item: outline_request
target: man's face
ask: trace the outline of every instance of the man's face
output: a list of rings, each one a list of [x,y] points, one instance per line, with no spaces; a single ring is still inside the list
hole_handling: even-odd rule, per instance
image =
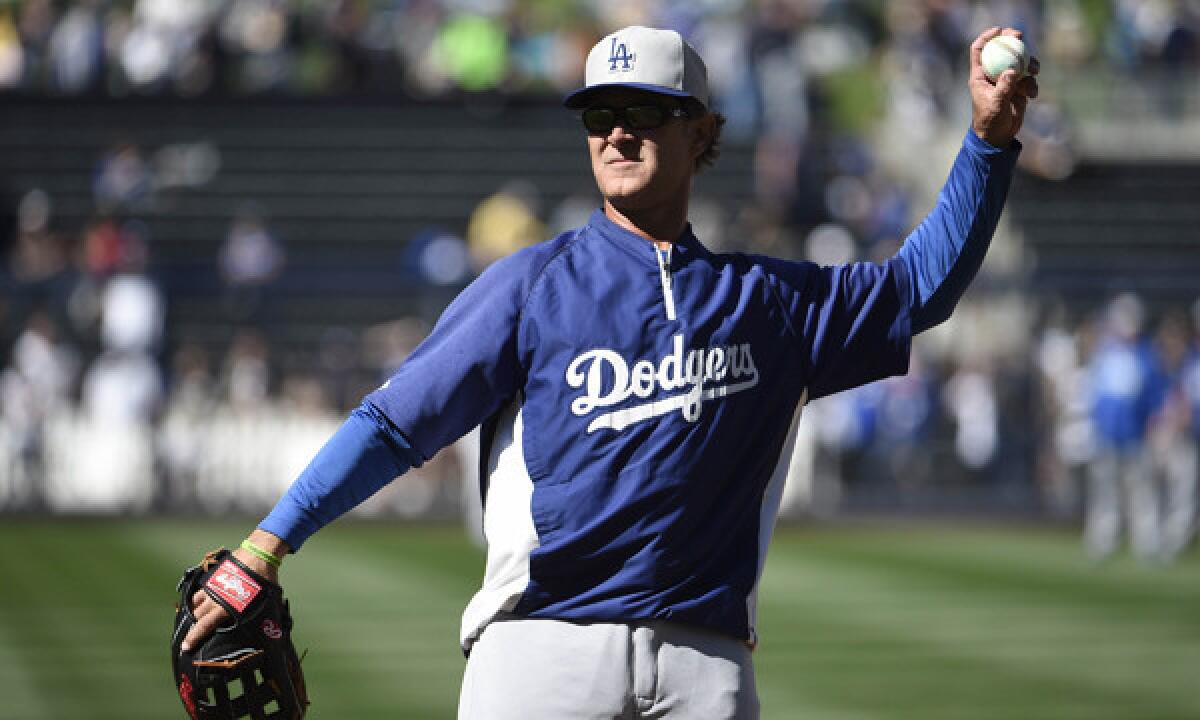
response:
[[[619,110],[636,105],[658,105],[668,113],[667,120],[661,127],[649,129],[633,129],[618,116],[617,124],[608,132],[588,132],[588,144],[594,175],[599,189],[607,202],[620,210],[643,210],[686,200],[697,157],[707,145],[699,120],[670,116],[670,110],[681,106],[675,98],[647,92],[621,88],[614,88],[597,93],[588,107],[605,107]]]

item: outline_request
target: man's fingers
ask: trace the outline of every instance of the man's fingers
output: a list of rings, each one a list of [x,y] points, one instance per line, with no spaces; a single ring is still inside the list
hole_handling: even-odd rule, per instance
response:
[[[1014,110],[1012,133],[1014,137],[1021,130],[1029,98],[1020,94],[1014,96],[1012,101]]]
[[[219,605],[206,596],[205,598],[193,607],[193,616],[198,622],[215,611],[223,609]]]
[[[186,652],[191,650],[199,643],[213,632],[229,615],[222,609],[208,613],[193,626],[186,636],[182,644],[182,650]]]
[[[1017,119],[1022,120],[1028,103],[1029,98],[1022,94],[1018,94],[1013,97],[1012,101],[1016,114]]]
[[[1016,86],[1019,79],[1018,73],[1014,69],[1010,69],[1003,72],[996,81],[996,87],[999,94],[1005,98],[1011,98],[1016,94]]]
[[[227,611],[201,591],[196,593],[193,597],[193,614],[196,618],[196,623],[190,630],[185,637],[181,647],[183,651],[190,651],[230,617]]]
[[[1002,30],[999,26],[994,26],[982,32],[972,43],[970,47],[970,56],[973,64],[978,64],[981,60],[982,50],[988,41],[1001,34]]]
[[[1029,76],[1025,76],[1018,81],[1018,94],[1030,98],[1037,98],[1039,93],[1039,86],[1035,77]]]
[[[979,35],[970,46],[970,74],[973,81],[982,81],[986,82],[986,77],[983,71],[982,64],[982,51],[987,42],[1001,33],[1001,27],[993,27],[986,30]]]

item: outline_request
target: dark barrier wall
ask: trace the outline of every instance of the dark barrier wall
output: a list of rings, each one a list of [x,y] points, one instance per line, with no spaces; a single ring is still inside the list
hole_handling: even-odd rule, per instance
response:
[[[300,342],[323,324],[366,325],[412,311],[426,291],[405,252],[410,243],[440,232],[464,236],[470,216],[482,200],[514,181],[525,182],[545,218],[570,198],[597,205],[581,129],[575,116],[554,104],[461,105],[273,101],[190,102],[153,100],[25,102],[8,99],[0,107],[0,175],[6,216],[14,219],[16,202],[33,187],[48,193],[56,230],[74,236],[101,215],[141,221],[147,234],[151,266],[165,285],[172,313],[171,334],[222,340],[221,315],[206,303],[221,290],[215,260],[239,212],[257,212],[286,247],[287,265],[271,285],[277,334]],[[731,148],[699,187],[731,211],[751,192],[750,152]],[[108,190],[98,184],[98,177],[122,150],[146,167],[144,179],[117,177]],[[14,241],[5,222],[6,244]]]
[[[351,406],[402,361],[448,301],[490,255],[578,223],[597,203],[579,120],[553,103],[412,103],[328,101],[28,100],[0,99],[0,329],[0,398],[0,510],[42,508],[87,511],[190,507],[202,496],[211,511],[259,511],[281,491]],[[1076,513],[1088,461],[1086,401],[1046,349],[1068,345],[1072,372],[1086,376],[1088,324],[1113,292],[1136,289],[1150,300],[1146,332],[1162,307],[1187,307],[1200,291],[1199,168],[1187,165],[1083,165],[1060,184],[1019,176],[1008,211],[1029,252],[1028,347],[1025,357],[985,358],[982,369],[928,357],[906,383],[839,407],[809,408],[807,456],[798,457],[799,504],[877,511]],[[744,250],[763,208],[755,196],[755,163],[772,159],[731,141],[714,169],[699,176],[692,214],[703,238],[719,247]],[[375,511],[416,515],[456,505],[462,469],[474,465],[469,442],[426,468],[426,477],[373,506]],[[962,433],[966,415],[952,415],[955,391],[981,379],[990,393],[978,434]],[[765,232],[755,239],[769,252],[803,257],[803,235]],[[983,305],[1011,290],[982,277],[965,302]],[[911,418],[920,407],[921,420],[901,437],[887,435],[884,421]],[[965,459],[963,442],[991,443],[977,467]],[[866,441],[828,430],[839,424],[875,434]],[[34,379],[13,380],[17,366]]]

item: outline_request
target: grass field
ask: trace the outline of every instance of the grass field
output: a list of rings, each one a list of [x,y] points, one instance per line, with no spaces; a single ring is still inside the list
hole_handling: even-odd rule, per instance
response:
[[[1073,534],[1037,529],[894,526],[862,528],[783,529],[776,534],[760,602],[763,641],[755,656],[765,717],[833,720],[964,719],[1194,720],[1200,717],[1200,559],[1194,553],[1173,567],[1145,568],[1123,558],[1098,568],[1084,562]],[[4,519],[0,535],[0,720],[129,720],[185,717],[171,682],[167,652],[177,574],[211,544],[237,542],[247,523],[38,523]],[[458,616],[482,574],[482,557],[457,528],[338,524],[315,537],[283,575],[298,622],[298,645],[311,648],[305,665],[314,704],[309,717],[321,720],[452,718],[463,660],[456,646]]]

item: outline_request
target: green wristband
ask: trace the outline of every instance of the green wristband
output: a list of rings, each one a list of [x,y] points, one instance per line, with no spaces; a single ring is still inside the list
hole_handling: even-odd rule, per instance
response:
[[[242,541],[240,547],[269,565],[277,569],[281,567],[282,559],[278,556],[260,547],[248,538]]]

